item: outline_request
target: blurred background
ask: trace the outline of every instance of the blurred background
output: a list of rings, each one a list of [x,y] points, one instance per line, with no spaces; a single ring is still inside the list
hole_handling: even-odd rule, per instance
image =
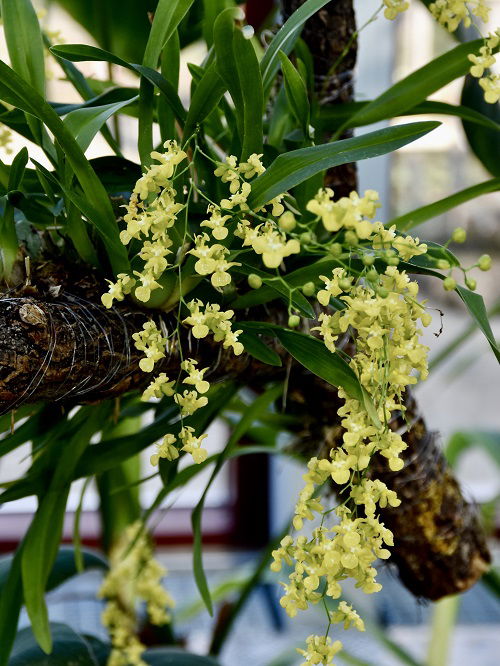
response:
[[[457,295],[423,279],[420,288],[436,310],[433,324],[424,333],[431,352],[432,376],[418,388],[417,397],[429,427],[438,432],[467,497],[478,504],[489,533],[493,555],[499,565],[500,512],[500,371],[483,336],[474,330]],[[447,600],[437,605],[420,603],[402,587],[390,565],[384,565],[379,572],[384,591],[367,599],[348,589],[348,597],[369,621],[367,633],[345,632],[340,637],[349,653],[338,662],[379,666],[406,664],[433,666],[497,666],[500,652],[500,591],[481,583],[458,600]],[[226,467],[210,490],[204,522],[206,549],[205,564],[215,597],[222,601],[234,599],[259,562],[261,548],[286,525],[301,485],[302,468],[280,456],[270,460],[259,454]],[[488,172],[469,150],[459,118],[428,116],[443,123],[437,130],[393,154],[359,163],[360,190],[377,189],[383,203],[380,220],[384,221],[488,178]],[[356,79],[356,99],[372,99],[397,80],[454,46],[453,39],[438,26],[423,5],[416,1],[395,22],[380,18],[361,31]],[[220,657],[222,666],[284,666],[301,662],[293,649],[307,634],[321,632],[324,620],[313,611],[289,621],[279,605],[279,575],[268,572],[262,578],[237,621]],[[214,622],[205,611],[193,582],[189,544],[191,537],[190,510],[196,504],[210,474],[210,468],[156,514],[152,522],[163,561],[170,571],[166,583],[177,603],[176,626],[191,651],[207,652]],[[417,232],[422,238],[446,243],[455,227],[463,226],[468,232],[467,250],[456,250],[464,265],[473,264],[481,253],[488,252],[494,259],[492,271],[478,275],[478,289],[485,297],[496,339],[500,336],[500,194],[492,192],[422,225]],[[69,622],[76,630],[104,637],[99,618],[101,607],[95,596],[100,576],[90,571],[49,595],[51,620]],[[61,6],[68,3],[38,3],[41,19],[53,43],[97,43]],[[11,550],[28,524],[36,500],[27,498],[0,508],[0,551]],[[82,531],[88,544],[98,544],[97,493],[90,485],[83,496]],[[180,95],[188,103],[190,77],[187,63],[200,64],[206,52],[201,39],[183,49]],[[56,62],[48,60],[50,101],[79,101],[73,89],[63,80]],[[84,74],[106,82],[111,76],[119,85],[136,84],[133,75],[120,68],[111,72],[105,63],[80,63]],[[1,459],[0,482],[19,476],[27,465],[28,448]],[[125,156],[135,161],[135,118],[120,117],[119,128]],[[211,454],[225,446],[230,426],[222,421],[211,427],[208,447]],[[74,482],[65,532],[69,538],[82,493],[81,483]],[[431,99],[459,105],[462,81],[455,81]],[[141,502],[147,507],[155,497],[161,483],[153,478],[140,486]],[[377,8],[376,0],[357,0],[358,25],[363,25]],[[109,149],[99,134],[88,151],[91,158],[107,154]],[[491,28],[500,25],[500,0],[491,0]],[[144,477],[150,473],[148,450],[141,461]],[[44,156],[31,144],[29,154],[44,163]],[[11,146],[14,155],[24,143],[15,136]],[[449,653],[435,646],[438,636],[446,647],[449,638]],[[0,158],[8,163],[12,157],[0,148]],[[6,58],[5,44],[0,43],[0,57]]]

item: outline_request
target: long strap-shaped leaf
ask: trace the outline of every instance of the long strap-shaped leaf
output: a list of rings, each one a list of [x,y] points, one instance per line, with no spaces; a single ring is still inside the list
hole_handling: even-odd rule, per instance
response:
[[[386,128],[355,137],[327,144],[299,149],[278,156],[268,169],[252,183],[252,189],[248,202],[251,208],[256,209],[319,172],[338,165],[378,156],[391,152],[418,139],[437,127],[439,122],[420,122]]]
[[[99,48],[90,46],[83,44],[64,44],[55,46],[50,49],[56,56],[74,62],[96,61],[101,62],[109,62],[128,69],[148,79],[151,84],[155,85],[166,99],[180,124],[183,125],[186,118],[186,112],[178,95],[172,84],[163,77],[160,73],[149,67],[141,65],[130,63],[109,52]]]
[[[143,58],[142,65],[154,71],[156,70],[162,49],[171,37],[192,4],[194,0],[159,0],[154,16],[152,27]],[[139,133],[138,146],[142,165],[147,165],[151,162],[150,153],[153,148],[152,126],[153,122],[154,94],[154,87],[151,83],[151,78],[142,76],[141,80],[139,100]]]
[[[44,594],[47,581],[58,552],[67,498],[74,470],[81,455],[89,443],[91,436],[102,427],[103,420],[109,413],[109,403],[104,403],[98,407],[93,409],[89,417],[70,440],[64,443],[59,459],[49,486],[41,499],[37,512],[24,539],[21,564],[24,598],[34,635],[40,646],[46,653],[50,652],[52,643]]]
[[[37,16],[30,0],[1,0],[2,19],[4,26],[4,32],[12,68],[41,95],[45,95],[45,63],[42,36]],[[27,116],[27,122],[37,141],[45,150],[51,145],[48,136],[44,133],[40,122],[31,116]]]
[[[193,133],[197,124],[202,122],[217,105],[226,91],[227,87],[217,70],[215,63],[211,63],[206,69],[197,85],[191,101],[184,128],[184,136],[185,140],[189,139]]]
[[[486,115],[464,105],[456,105],[443,102],[426,100],[398,113],[389,112],[388,117],[419,115],[447,115],[456,116],[475,125],[479,125],[500,132],[500,124]],[[325,107],[318,110],[318,114],[314,120],[314,125],[317,130],[331,133],[343,122],[349,123],[349,127],[362,126],[362,121],[359,126],[354,116],[360,110],[369,105],[371,101],[358,101]]]
[[[129,266],[127,252],[119,240],[118,229],[109,198],[104,188],[75,139],[54,110],[36,91],[9,67],[4,62],[0,61],[0,97],[38,118],[50,129],[66,156],[82,188],[85,192],[89,205],[89,221],[93,223],[100,234],[107,250],[112,268],[116,273],[128,270]]]
[[[274,37],[267,49],[261,61],[261,68],[264,91],[267,96],[275,76],[280,66],[279,54],[280,50],[287,54],[292,50],[293,46],[299,35],[302,27],[306,21],[310,17],[329,2],[329,0],[306,0],[289,18]]]
[[[386,118],[401,114],[416,104],[423,101],[430,95],[455,79],[466,74],[470,67],[469,54],[477,51],[484,42],[479,39],[458,46],[427,64],[395,84],[374,100],[362,108],[339,128],[335,136],[340,136],[344,129],[373,123]]]
[[[465,202],[473,199],[484,194],[500,190],[500,178],[494,178],[462,190],[428,205],[421,207],[389,221],[386,226],[395,225],[399,231],[408,231],[428,220],[433,218],[446,212]]]
[[[199,501],[192,513],[193,539],[193,570],[196,582],[202,598],[210,614],[213,615],[212,601],[203,567],[202,554],[202,532],[201,523],[204,505],[207,494],[214,480],[234,447],[258,417],[260,412],[265,411],[269,405],[280,396],[284,388],[281,383],[269,389],[252,403],[239,422],[232,434],[223,451],[219,454],[217,462],[211,476]]]

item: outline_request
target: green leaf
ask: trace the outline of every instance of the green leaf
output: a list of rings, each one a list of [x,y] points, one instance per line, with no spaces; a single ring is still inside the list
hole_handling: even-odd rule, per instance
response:
[[[445,448],[445,454],[450,466],[455,467],[459,458],[463,453],[471,448],[480,447],[485,450],[496,464],[500,467],[500,433],[492,431],[492,432],[479,430],[475,431],[458,431],[453,434],[448,441]]]
[[[276,34],[270,43],[261,61],[261,70],[264,90],[267,94],[271,87],[272,83],[280,65],[279,56],[279,52],[282,51],[286,54],[290,53],[300,33],[302,27],[305,22],[309,18],[330,1],[328,0],[307,0],[294,12]]]
[[[48,657],[38,646],[31,628],[22,629],[17,635],[10,660],[7,666],[96,666],[94,655],[88,643],[72,629],[66,625],[53,622],[50,626],[54,638],[53,651]]]
[[[500,124],[486,115],[463,105],[456,105],[435,101],[426,100],[396,115],[391,113],[388,117],[419,115],[449,115],[459,117],[471,123],[489,128],[496,131],[500,130]],[[313,124],[317,130],[331,134],[338,128],[339,124],[348,120],[350,127],[357,126],[352,124],[355,113],[372,102],[352,102],[320,108]]]
[[[1,272],[5,280],[10,281],[11,273],[19,251],[19,244],[16,231],[14,207],[6,196],[4,207],[3,215],[0,215],[0,244]],[[7,189],[11,191],[19,188],[23,179],[28,158],[28,151],[24,146],[15,157],[9,171]]]
[[[261,340],[257,334],[248,332],[245,332],[239,335],[239,341],[244,345],[245,351],[255,358],[267,364],[279,367],[282,365],[281,359],[278,354]]]
[[[95,136],[100,130],[107,120],[121,109],[137,100],[138,95],[124,101],[98,106],[94,106],[75,110],[68,113],[64,119],[64,123],[74,137],[81,149],[85,152]]]
[[[285,90],[290,107],[305,137],[309,137],[310,107],[306,86],[301,76],[284,53],[280,50],[279,54],[284,78]]]
[[[21,564],[23,584],[23,595],[34,636],[44,652],[48,654],[52,651],[52,640],[50,632],[47,608],[44,599],[45,585],[55,557],[62,533],[64,516],[69,489],[69,487],[61,490],[48,492],[43,499],[25,537]]]
[[[12,68],[15,71],[43,96],[45,89],[45,64],[43,42],[37,16],[30,0],[2,0],[1,4],[4,32]]]
[[[106,192],[79,146],[69,131],[53,109],[39,94],[4,63],[0,61],[0,97],[14,99],[14,104],[25,111],[37,117],[51,130],[70,164],[86,196],[88,204],[87,212],[90,216],[89,220],[94,224],[101,235],[109,256],[111,265],[116,272],[127,271],[129,264],[126,250],[119,238],[118,229],[109,198]]]
[[[213,44],[213,33],[215,21],[222,11],[229,7],[234,6],[234,0],[203,0],[203,38],[204,38],[208,48],[210,48]]]
[[[241,141],[243,137],[244,106],[243,103],[243,97],[234,44],[236,30],[234,20],[241,19],[242,13],[240,8],[235,7],[226,9],[220,13],[214,24],[213,36],[214,38],[214,49],[216,56],[215,66],[219,75],[222,79],[232,99],[235,109],[236,122]]]
[[[142,63],[143,67],[156,71],[161,52],[176,30],[180,22],[187,12],[194,0],[159,0],[155,11],[150,35],[146,47]],[[139,106],[139,131],[138,146],[142,165],[148,165],[151,161],[150,154],[153,148],[153,136],[152,132],[154,100],[154,87],[151,83],[150,78],[142,76],[140,85]]]
[[[142,659],[150,666],[219,666],[219,663],[210,657],[196,655],[177,648],[159,647],[161,648],[153,648],[148,650],[142,655]]]
[[[166,99],[180,124],[183,125],[186,117],[186,112],[182,104],[176,91],[170,82],[165,79],[160,73],[149,67],[130,63],[102,49],[82,44],[64,44],[55,46],[50,49],[56,56],[74,62],[97,61],[109,62],[133,71],[141,75],[158,88],[160,92]]]
[[[24,597],[27,612],[30,619],[34,636],[44,652],[50,653],[52,645],[46,604],[44,598],[44,593],[47,581],[57,556],[62,531],[67,499],[74,470],[92,435],[100,429],[110,410],[110,403],[103,403],[89,413],[83,412],[81,416],[87,417],[81,422],[78,418],[78,428],[69,441],[65,441],[49,484],[39,501],[39,506],[23,541],[23,545],[21,565]]]
[[[460,191],[454,194],[393,219],[387,223],[387,226],[395,225],[399,231],[408,231],[428,220],[438,216],[448,211],[465,202],[487,193],[500,190],[500,178],[494,178],[478,184]]]
[[[500,161],[497,157],[500,153],[500,133],[497,128],[485,128],[472,123],[467,119],[463,119],[464,130],[471,149],[487,170],[494,176],[500,177]],[[461,100],[462,104],[474,111],[480,113],[496,124],[500,123],[500,105],[487,103],[484,98],[484,91],[479,85],[478,79],[468,75],[465,80]]]
[[[323,342],[309,335],[278,327],[275,331],[276,336],[287,351],[300,363],[306,368],[332,385],[343,388],[353,397],[362,402],[363,400],[361,386],[355,374],[346,361],[341,358],[338,353],[331,353],[325,346]]]
[[[212,110],[216,107],[226,91],[227,87],[217,70],[215,63],[212,63],[205,71],[197,85],[190,104],[189,109],[184,128],[184,132],[186,139],[190,138],[196,128],[196,125],[202,123],[208,116]]]
[[[484,334],[490,345],[498,361],[500,362],[500,350],[497,345],[489,322],[484,302],[482,296],[461,286],[457,286],[456,291],[465,304],[471,315]]]
[[[341,126],[337,132],[338,136],[348,127],[354,127],[374,123],[387,118],[396,116],[406,111],[455,79],[466,74],[471,66],[467,55],[476,50],[483,44],[483,40],[479,39],[458,46],[435,59],[395,84],[370,103],[363,107]]]
[[[212,484],[232,450],[258,417],[260,413],[266,410],[269,404],[275,401],[283,391],[283,385],[281,383],[271,388],[254,400],[238,423],[224,449],[219,455],[215,467],[199,501],[192,513],[193,541],[193,569],[195,580],[202,598],[210,615],[213,614],[212,601],[203,566],[202,553],[202,528],[201,524],[204,505],[207,494]]]
[[[15,190],[20,188],[24,176],[25,170],[29,157],[27,148],[23,147],[16,155],[11,165],[9,175],[8,190]]]
[[[9,567],[7,571],[2,568],[2,572],[3,583],[0,588],[0,666],[6,666],[16,635],[19,617],[23,601],[21,571],[22,546],[20,546],[12,560],[9,563]]]
[[[47,581],[46,592],[54,589],[70,578],[80,573],[77,569],[75,563],[74,548],[69,546],[62,546],[58,552],[51,571]],[[99,552],[88,549],[81,549],[83,570],[97,569],[108,570],[108,565],[107,561]],[[3,595],[4,586],[7,584],[10,570],[13,565],[16,555],[7,555],[0,558],[0,591]]]
[[[342,140],[327,144],[298,149],[278,156],[265,173],[252,182],[252,191],[247,203],[254,210],[264,205],[273,198],[295,186],[321,171],[338,165],[378,156],[391,152],[418,139],[437,127],[440,123],[432,122],[419,122],[386,128],[365,134],[361,136]]]
[[[179,35],[177,29],[173,35],[164,46],[161,56],[161,74],[172,86],[178,92],[179,81],[180,53]],[[162,94],[158,100],[157,105],[158,123],[159,123],[161,139],[164,142],[175,137],[175,115]]]
[[[241,159],[245,160],[253,153],[262,154],[263,121],[263,111],[264,101],[261,72],[255,51],[251,41],[245,37],[241,29],[236,29],[234,35],[233,46],[242,97],[243,111],[243,142],[241,154]]]

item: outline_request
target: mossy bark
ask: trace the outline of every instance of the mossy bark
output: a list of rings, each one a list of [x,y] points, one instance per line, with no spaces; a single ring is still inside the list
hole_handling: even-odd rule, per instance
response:
[[[59,265],[44,264],[35,269],[32,278],[33,286],[24,284],[6,293],[0,301],[0,406],[4,411],[15,408],[24,402],[55,401],[73,404],[103,400],[144,386],[150,379],[138,369],[139,354],[131,343],[131,333],[139,329],[150,314],[125,302],[115,310],[107,311],[100,305],[99,296],[102,286],[90,275],[74,276],[75,268],[68,270]],[[407,404],[407,420],[414,425],[403,435],[409,445],[406,452],[404,470],[390,474],[382,461],[373,472],[401,495],[402,505],[397,510],[383,511],[383,518],[395,534],[393,558],[407,587],[418,596],[433,599],[468,589],[488,567],[489,556],[474,507],[466,502],[440,451],[435,435],[429,432],[411,399]],[[352,96],[352,71],[355,61],[355,42],[350,40],[355,28],[354,14],[350,0],[339,0],[328,5],[306,25],[303,35],[318,63],[317,95],[325,93],[327,103],[342,103]],[[296,447],[304,456],[325,455],[341,442],[342,430],[337,413],[340,403],[336,389],[292,363],[290,367],[288,409],[301,417],[301,425]],[[237,377],[241,383],[260,388],[269,380],[283,377],[289,361],[281,349],[285,362],[282,370],[258,362],[245,354],[237,357],[206,340],[196,343],[183,328],[183,339],[189,354],[199,358],[201,366],[215,366],[210,381]],[[327,182],[342,196],[356,188],[356,174],[354,166],[331,170]],[[179,370],[179,351],[172,348],[157,370],[175,373]],[[284,313],[277,309],[247,313],[248,318],[268,318],[283,324]],[[329,66],[349,44],[348,57],[329,79]],[[284,1],[285,16],[301,3],[296,0]],[[173,316],[163,320],[167,327],[176,325]],[[395,419],[393,426],[398,429],[404,425],[401,419]]]

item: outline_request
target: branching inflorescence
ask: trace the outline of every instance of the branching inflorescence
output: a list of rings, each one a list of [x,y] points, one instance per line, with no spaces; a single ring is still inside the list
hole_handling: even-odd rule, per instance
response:
[[[316,298],[320,312],[314,329],[332,354],[337,352],[336,340],[350,334],[356,349],[349,361],[367,399],[355,398],[340,387],[339,396],[345,400],[338,412],[344,432],[342,445],[331,450],[328,459],[311,458],[293,518],[293,529],[299,534],[286,536],[273,554],[272,570],[279,571],[284,563],[292,569],[280,603],[291,617],[321,601],[325,607],[328,625],[324,635],[309,636],[305,650],[299,650],[307,664],[330,664],[342,645],[328,636],[332,622],[364,629],[363,621],[345,600],[332,610],[326,601],[341,598],[343,580],[352,579],[368,595],[382,588],[376,580],[375,560],[389,558],[394,534],[379,520],[380,509],[399,506],[401,500],[382,481],[370,479],[370,462],[374,456],[383,456],[392,472],[403,468],[401,454],[407,446],[390,425],[394,413],[405,413],[404,394],[408,386],[427,376],[427,347],[420,342],[421,327],[432,323],[425,301],[418,301],[418,285],[408,277],[403,264],[429,252],[425,243],[374,220],[379,205],[377,192],[370,190],[335,201],[332,189],[321,189],[301,213],[286,192],[254,211],[248,204],[253,178],[265,171],[259,154],[239,164],[234,155],[214,164],[214,175],[229,187],[228,195],[218,203],[208,200],[207,217],[199,223],[200,233],[193,235],[187,222],[193,191],[204,197],[192,177],[184,188],[180,203],[175,188],[176,170],[189,157],[174,141],[165,143],[166,153],[152,152],[154,163],[137,183],[128,206],[121,242],[139,241],[135,277],[121,273],[101,300],[108,307],[128,294],[147,304],[154,291],[163,292],[160,309],[179,308],[178,329],[168,337],[151,318],[133,337],[136,348],[145,353],[139,367],[149,374],[171,345],[181,347],[179,333],[181,324],[188,327],[196,340],[210,335],[236,355],[244,353],[233,310],[224,310],[219,303],[200,297],[185,300],[185,295],[204,279],[214,296],[224,294],[231,282],[241,281],[240,266],[253,252],[253,265],[276,271],[276,280],[286,270],[284,260],[292,255],[307,254],[337,263],[329,273],[299,287],[304,295]],[[151,457],[152,465],[179,457],[180,451],[189,453],[196,464],[207,460],[207,450],[202,446],[207,434],[198,435],[182,420],[208,404],[209,368],[199,368],[196,358],[182,359],[181,370],[175,379],[160,372],[142,394],[145,401],[171,396],[178,407],[181,426],[176,435],[167,433]],[[333,509],[325,508],[319,496],[326,482],[335,484],[340,503]],[[439,258],[429,257],[436,267],[450,271],[444,288],[456,287],[445,249]],[[250,288],[259,289],[263,282],[257,270],[246,277]],[[293,305],[290,292],[289,327],[296,327],[301,320]],[[456,229],[451,240],[463,243],[465,231]],[[304,535],[304,521],[314,521],[312,531]],[[490,258],[484,256],[476,266],[486,269]],[[169,272],[177,279],[164,280]]]

